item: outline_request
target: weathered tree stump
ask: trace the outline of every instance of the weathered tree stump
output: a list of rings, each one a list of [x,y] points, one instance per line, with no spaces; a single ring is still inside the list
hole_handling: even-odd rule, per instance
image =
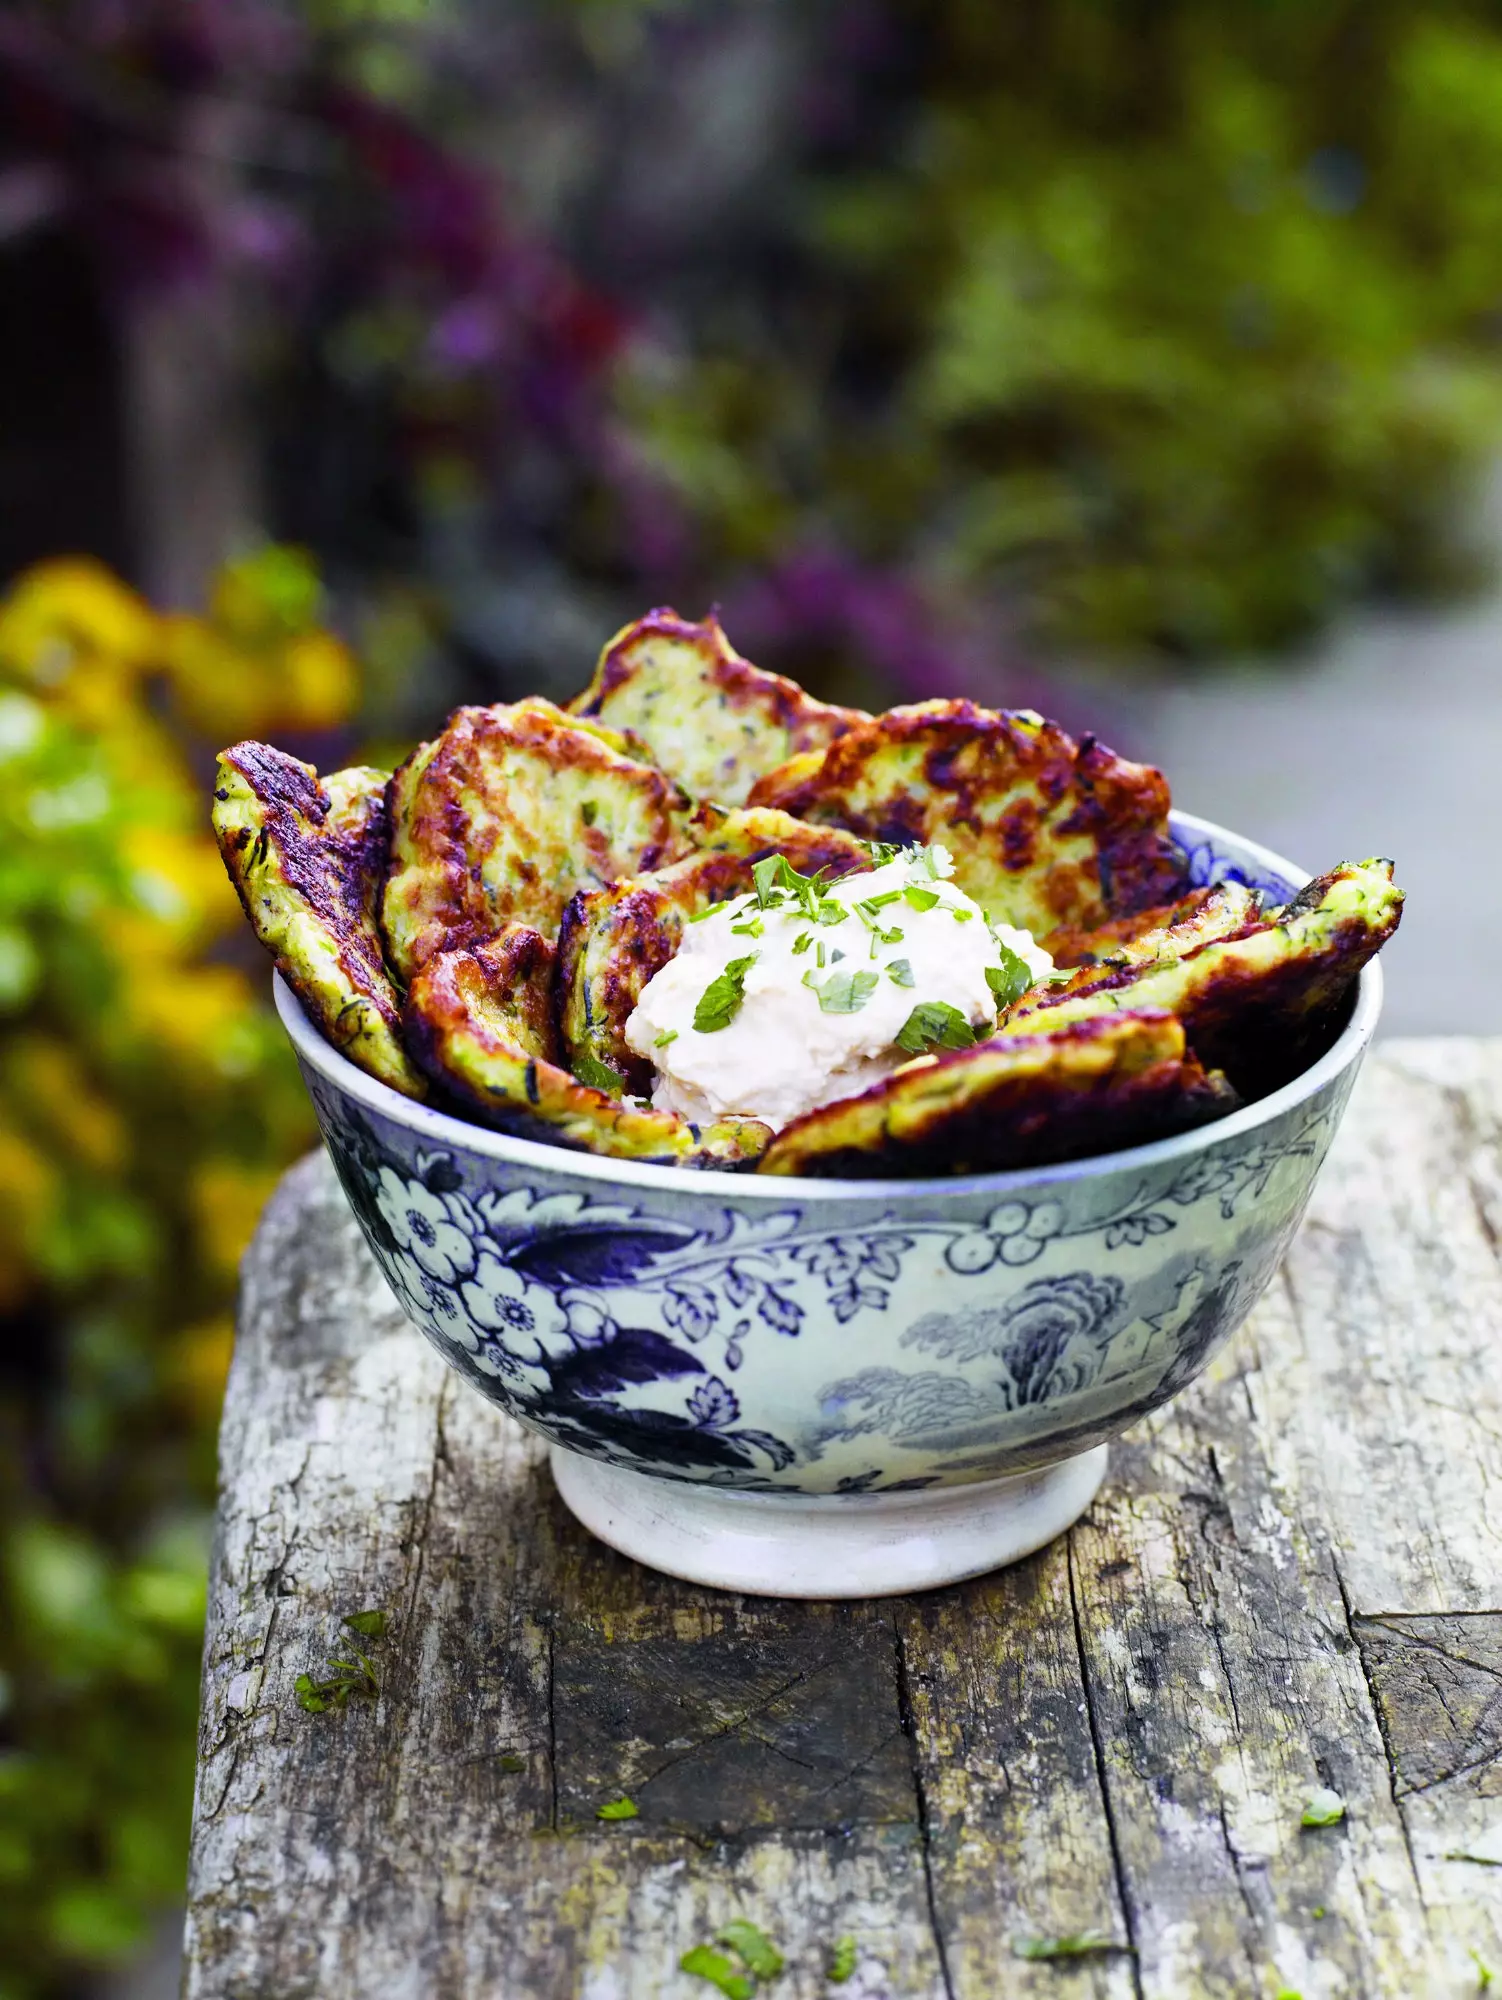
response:
[[[246,1261],[241,1329],[221,1434],[223,1479],[207,1639],[185,1990],[195,1999],[712,1995],[678,1960],[735,1916],[760,1924],[787,1956],[774,1995],[1023,1996],[1461,1995],[1502,1963],[1502,1865],[1502,1832],[1502,1042],[1392,1043],[1371,1059],[1300,1236],[1272,1292],[1208,1377],[1117,1445],[1103,1495],[1069,1535],[1015,1569],[926,1597],[841,1606],[735,1599],[652,1575],[589,1540],[555,1499],[539,1445],[465,1386],[399,1316],[320,1156],[286,1177]],[[341,1615],[386,1607],[390,1634],[371,1648],[380,1693],[316,1715],[297,1706],[295,1678],[349,1652]],[[1300,1813],[1318,1786],[1342,1795],[1344,1821],[1306,1829]],[[859,1945],[851,1982],[826,1984],[829,1946],[848,1933]],[[1080,1956],[1022,1959],[1017,1944],[1086,1935]],[[602,1822],[596,1808],[623,1793],[640,1816]]]

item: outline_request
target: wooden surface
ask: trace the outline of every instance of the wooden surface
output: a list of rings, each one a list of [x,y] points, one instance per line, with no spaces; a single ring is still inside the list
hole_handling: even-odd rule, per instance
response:
[[[783,1996],[1106,1996],[1459,1995],[1502,1986],[1502,1868],[1447,1855],[1502,1850],[1502,1041],[1392,1043],[1370,1060],[1298,1241],[1272,1291],[1208,1376],[1117,1445],[1103,1495],[1071,1534],[1016,1569],[922,1598],[840,1606],[740,1600],[658,1578],[591,1542],[555,1500],[539,1446],[469,1390],[400,1319],[320,1157],[287,1176],[252,1248],[222,1437],[223,1480],[207,1642],[185,1991],[198,2000],[458,1996],[708,1997],[714,1989],[677,1969],[682,1952],[742,1916],[776,1938],[788,1965],[763,1991]],[[294,1679],[344,1652],[339,1616],[376,1605],[391,1611],[377,1698],[319,1715],[296,1706]],[[1022,1960],[1017,1941],[1094,1931],[1107,1947],[1073,1959]],[[1342,1825],[1303,1829],[1302,1805],[1323,1784],[1348,1802]],[[845,1933],[859,1941],[855,1978],[826,1984],[827,1947]],[[625,1792],[640,1817],[607,1824],[595,1808]]]

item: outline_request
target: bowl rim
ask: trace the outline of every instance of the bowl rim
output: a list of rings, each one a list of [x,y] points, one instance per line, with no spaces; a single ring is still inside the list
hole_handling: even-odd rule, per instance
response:
[[[323,1038],[280,973],[273,973],[274,1004],[297,1054],[344,1095],[438,1147],[456,1149],[542,1172],[665,1193],[745,1200],[879,1203],[921,1197],[946,1199],[975,1194],[995,1194],[1152,1168],[1187,1157],[1265,1126],[1318,1093],[1361,1058],[1372,1039],[1382,1003],[1383,975],[1375,957],[1360,973],[1351,1016],[1338,1038],[1317,1061],[1283,1087],[1228,1116],[1148,1144],[1051,1164],[968,1176],[852,1179],[736,1173],[619,1160],[498,1132],[411,1099],[358,1068]],[[1253,867],[1303,887],[1311,874],[1247,837],[1197,816],[1175,811],[1170,820],[1174,834],[1227,839],[1242,849]]]

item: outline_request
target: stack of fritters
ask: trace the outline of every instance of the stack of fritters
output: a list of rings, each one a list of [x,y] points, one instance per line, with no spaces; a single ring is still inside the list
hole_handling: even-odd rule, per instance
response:
[[[459,710],[388,779],[365,768],[329,776],[264,744],[239,743],[221,757],[213,819],[227,866],[256,933],[328,1041],[381,1082],[506,1131],[610,1156],[688,1166],[863,1177],[973,1172],[1043,1163],[1138,1143],[1214,1117],[1296,1073],[1336,1029],[1352,980],[1397,925],[1402,899],[1384,860],[1342,866],[1275,911],[1239,884],[1191,891],[1168,827],[1169,793],[1162,776],[1024,711],[992,712],[965,701],[929,701],[874,716],[825,704],[736,655],[714,617],[698,625],[658,610],[612,639],[588,688],[565,711],[542,699]],[[772,853],[831,877],[870,868],[868,841],[945,844],[958,882],[988,915],[1037,935],[1072,976],[1023,994],[978,1046],[916,1057],[873,1087],[800,1117],[775,1136],[753,1117],[700,1125],[644,1105],[652,1071],[624,1042],[624,1026],[648,980],[675,954],[686,921],[753,886],[752,865]]]

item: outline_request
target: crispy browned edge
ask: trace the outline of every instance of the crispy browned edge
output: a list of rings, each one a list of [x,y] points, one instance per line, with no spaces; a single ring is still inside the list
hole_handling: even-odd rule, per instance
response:
[[[654,1079],[652,1065],[626,1047],[624,1027],[648,981],[675,955],[688,917],[753,889],[755,863],[773,853],[783,853],[794,868],[807,875],[826,868],[832,878],[871,866],[865,845],[840,829],[794,824],[778,829],[777,837],[754,840],[737,852],[705,847],[664,869],[602,890],[577,892],[565,911],[559,938],[559,963],[555,986],[560,1041],[572,1059],[587,1051],[617,1069],[633,1093],[647,1095]],[[697,837],[713,842],[724,824],[736,826],[756,816],[709,807],[701,809],[692,827]],[[607,930],[614,944],[597,984],[585,965],[586,956]]]
[[[506,1133],[612,1157],[679,1165],[733,1168],[753,1161],[768,1140],[768,1128],[753,1119],[725,1120],[701,1128],[673,1113],[638,1107],[578,1082],[560,1063],[551,994],[556,948],[529,925],[511,924],[482,944],[437,952],[414,974],[403,1014],[409,1047],[426,1072],[479,1121]]]
[[[412,791],[411,767],[433,745],[420,743],[391,775],[386,798],[388,828],[403,824],[407,841],[422,862],[401,860],[392,847],[378,915],[390,962],[400,968],[405,954],[393,948],[388,913],[392,884],[419,864],[427,878],[423,935],[432,938],[427,951],[480,942],[498,926],[466,847],[468,817],[459,795],[476,781],[465,761],[498,732],[557,750],[560,764],[628,767],[659,793],[664,838],[639,854],[636,870],[659,865],[673,855],[678,841],[676,821],[690,803],[675,780],[651,762],[636,762],[595,729],[541,701],[529,700],[510,705],[465,705],[451,712]],[[570,837],[602,878],[609,876],[612,858],[604,830],[580,826]],[[427,953],[410,946],[413,972]]]
[[[759,667],[735,651],[714,609],[699,623],[684,618],[672,607],[656,607],[621,630],[605,647],[590,685],[568,705],[571,714],[597,716],[613,691],[636,674],[631,651],[642,639],[658,635],[677,639],[697,650],[706,661],[706,679],[721,690],[731,708],[770,711],[770,719],[787,731],[795,752],[824,747],[857,722],[870,719],[865,711],[822,702],[789,678]]]
[[[822,1107],[782,1128],[760,1162],[760,1173],[842,1178],[887,1178],[1001,1171],[1013,1167],[1038,1166],[1148,1142],[1226,1114],[1238,1101],[1222,1076],[1209,1076],[1185,1044],[1182,1025],[1161,1009],[1087,1020],[1055,1032],[997,1037],[976,1047],[919,1060],[856,1097]],[[842,1144],[842,1132],[864,1126],[876,1143]],[[1103,1051],[1111,1059],[1103,1069],[1096,1060]],[[894,1112],[900,1117],[901,1131],[891,1130]]]
[[[266,943],[247,881],[248,863],[258,841],[276,845],[281,879],[336,948],[338,966],[354,992],[371,1006],[395,1041],[390,1059],[371,1072],[409,1096],[423,1095],[422,1079],[403,1062],[399,995],[383,956],[375,912],[390,843],[386,798],[379,792],[337,814],[314,766],[260,741],[244,740],[220,752],[220,759],[239,774],[265,815],[260,835],[243,826],[219,843],[226,870],[254,933]],[[286,951],[271,949],[278,970],[332,1046],[368,1068],[299,964]]]
[[[1184,892],[1184,858],[1167,831],[1170,793],[1161,771],[1123,759],[1088,733],[1077,741],[1060,727],[1024,712],[992,711],[965,699],[900,707],[851,726],[810,770],[795,760],[757,782],[750,803],[776,805],[800,818],[830,817],[866,839],[905,842],[943,840],[945,827],[971,820],[976,797],[1025,781],[1053,801],[1074,790],[1078,803],[1050,831],[1092,836],[1097,851],[1098,901],[1107,916],[1125,916],[1170,901]],[[862,765],[891,747],[923,741],[923,772],[931,797],[899,791],[878,811],[849,812],[836,804],[860,778]],[[1002,866],[1019,874],[1034,861],[1040,818],[1032,798],[1023,798],[1003,819],[999,833]],[[1093,905],[1072,879],[1079,870],[1059,869],[1048,894],[1063,923]],[[957,776],[955,757],[978,744],[984,747],[985,768],[967,780]]]
[[[1063,924],[1039,940],[1058,968],[1071,969],[1095,966],[1153,931],[1178,926],[1199,912],[1218,893],[1212,886],[1193,889],[1175,902],[1157,905],[1095,925]]]

